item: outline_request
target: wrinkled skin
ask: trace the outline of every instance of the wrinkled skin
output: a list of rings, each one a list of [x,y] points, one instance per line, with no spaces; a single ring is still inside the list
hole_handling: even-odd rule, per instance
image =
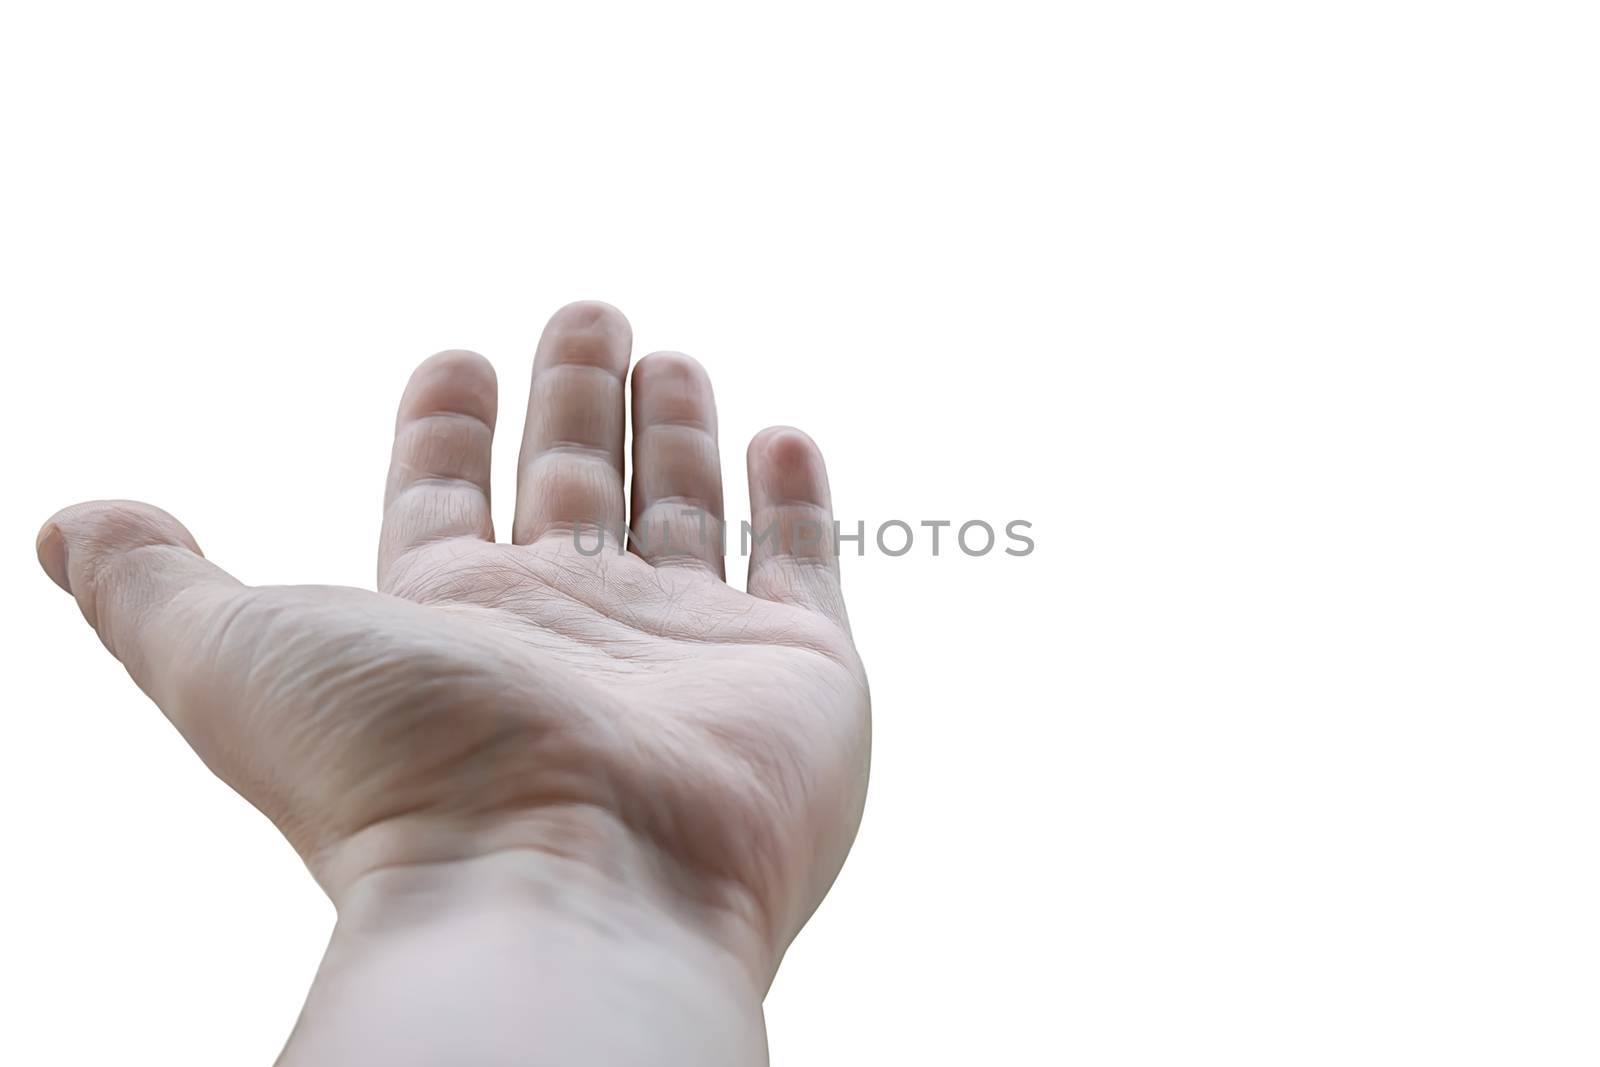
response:
[[[539,344],[522,453],[512,543],[495,543],[488,508],[489,455],[498,388],[488,362],[470,353],[442,353],[419,366],[401,402],[379,554],[379,592],[325,586],[246,588],[205,559],[178,521],[149,505],[102,501],[64,509],[40,532],[40,560],[209,766],[279,826],[333,897],[371,871],[503,848],[544,849],[618,867],[618,875],[672,886],[684,907],[716,910],[749,941],[765,977],[836,875],[858,825],[867,775],[868,692],[843,609],[833,546],[804,527],[831,521],[825,471],[811,439],[785,427],[762,432],[749,447],[753,529],[774,531],[753,549],[747,594],[725,584],[721,549],[701,525],[722,516],[714,406],[705,373],[689,358],[666,352],[643,359],[632,375],[635,439],[631,525],[647,536],[643,549],[620,551],[614,535],[598,554],[592,524],[624,523],[623,398],[631,334],[623,317],[605,304],[575,304],[556,313]]]

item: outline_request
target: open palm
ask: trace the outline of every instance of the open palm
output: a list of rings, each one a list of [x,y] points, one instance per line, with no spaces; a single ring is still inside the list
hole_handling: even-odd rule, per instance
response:
[[[800,432],[779,427],[759,434],[749,448],[752,548],[747,594],[723,582],[722,498],[714,403],[704,370],[682,354],[655,353],[633,370],[634,455],[631,510],[624,503],[624,392],[632,333],[615,308],[587,302],[562,308],[547,326],[537,352],[519,470],[512,544],[494,542],[488,482],[497,390],[490,364],[470,352],[441,353],[418,367],[401,401],[379,553],[379,592],[321,586],[247,588],[204,559],[186,529],[149,505],[100,501],[63,510],[40,533],[40,560],[209,766],[278,824],[332,894],[376,867],[449,860],[462,850],[524,847],[583,854],[610,833],[645,841],[654,872],[689,886],[688,896],[738,916],[763,944],[772,964],[831,883],[855,834],[866,784],[869,698],[840,597],[825,471],[815,445]]]

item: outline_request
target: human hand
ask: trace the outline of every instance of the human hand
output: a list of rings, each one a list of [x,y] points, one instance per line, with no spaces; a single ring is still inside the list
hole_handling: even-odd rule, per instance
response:
[[[40,562],[205,762],[281,829],[344,914],[364,890],[420,870],[447,881],[498,862],[550,862],[728,953],[759,990],[837,873],[858,826],[869,760],[868,691],[840,598],[826,471],[813,442],[795,429],[767,429],[751,442],[748,457],[754,536],[747,594],[723,582],[722,497],[713,396],[704,371],[687,356],[658,352],[632,372],[634,432],[631,521],[624,509],[624,393],[632,331],[613,307],[581,302],[556,313],[538,345],[518,476],[512,543],[494,541],[488,494],[497,382],[488,362],[468,352],[443,352],[418,367],[401,401],[380,542],[377,592],[335,587],[246,587],[202,557],[192,537],[172,516],[145,504],[100,501],[63,509],[42,528]],[[646,538],[639,553],[618,551],[616,531],[625,521]],[[593,555],[595,524],[615,524],[605,549]]]

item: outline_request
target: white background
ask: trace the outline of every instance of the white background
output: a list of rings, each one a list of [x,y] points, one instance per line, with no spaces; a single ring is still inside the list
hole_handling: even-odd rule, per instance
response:
[[[60,505],[108,495],[148,499],[180,516],[212,557],[247,581],[370,584],[393,407],[412,364],[438,348],[471,347],[491,357],[503,382],[497,511],[505,530],[526,373],[542,319],[565,300],[602,297],[630,314],[640,353],[673,346],[704,361],[720,396],[730,515],[744,510],[743,441],[770,422],[805,426],[825,449],[843,519],[1032,520],[1033,556],[848,558],[845,586],[876,699],[875,777],[860,841],[834,892],[792,950],[767,1003],[774,1064],[1593,1064],[1600,1056],[1597,398],[1600,40],[1577,3],[1128,4],[1073,5],[424,6],[11,4],[0,29],[4,443],[3,1006],[0,1062],[267,1065],[289,1032],[334,915],[273,828],[202,769],[32,561],[33,532]]]

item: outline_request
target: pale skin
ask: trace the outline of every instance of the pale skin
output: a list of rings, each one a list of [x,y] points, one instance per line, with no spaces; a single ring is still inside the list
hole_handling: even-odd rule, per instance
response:
[[[827,472],[811,438],[782,426],[759,433],[747,449],[753,533],[746,593],[728,584],[716,523],[723,519],[714,399],[704,370],[686,355],[656,352],[628,371],[632,330],[608,304],[578,303],[553,315],[535,353],[509,542],[496,542],[488,493],[498,385],[488,361],[469,352],[441,352],[417,368],[401,399],[378,553],[377,591],[322,586],[246,587],[204,557],[184,526],[152,505],[108,500],[67,507],[44,524],[37,547],[45,571],[73,596],[106,645],[211,769],[278,825],[338,907],[338,923],[298,1024],[280,1065],[746,1067],[767,1062],[761,1001],[785,950],[834,880],[858,828],[867,780],[870,699],[843,606],[833,542]],[[597,547],[596,523],[646,535],[627,551]],[[624,394],[632,389],[632,501],[625,499]]]

